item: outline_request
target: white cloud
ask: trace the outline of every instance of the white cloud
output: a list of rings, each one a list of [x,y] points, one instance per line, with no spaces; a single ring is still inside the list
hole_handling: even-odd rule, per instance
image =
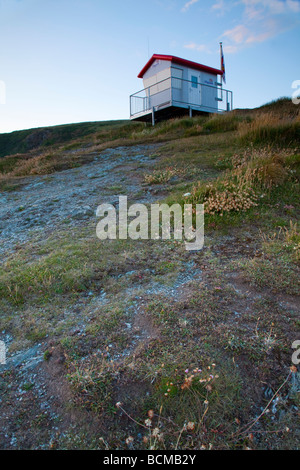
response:
[[[184,12],[186,12],[190,7],[191,6],[199,1],[200,0],[189,0],[184,6],[181,11]]]
[[[234,53],[236,52],[246,45],[249,45],[255,43],[260,43],[265,41],[276,35],[277,31],[277,23],[273,21],[269,21],[264,24],[263,32],[258,29],[250,29],[244,25],[242,23],[231,30],[224,31],[223,36],[230,42],[224,47],[224,51],[230,53]]]
[[[202,44],[191,43],[183,46],[185,47],[183,48],[194,50],[201,52],[208,52],[208,49],[206,45]]]
[[[230,30],[225,31],[222,37],[226,37],[231,41],[237,44],[239,44],[244,43],[246,39],[249,34],[249,30],[242,24],[241,24]]]
[[[233,54],[237,52],[238,51],[238,47],[233,45],[226,45],[222,47],[224,48],[223,49],[224,53]]]
[[[300,0],[212,0],[210,12],[219,16],[226,13],[237,20],[231,23],[233,26],[224,31],[218,39],[223,40],[223,51],[229,54],[234,54],[247,47],[267,41],[288,30],[299,26],[300,22]],[[192,42],[185,45],[184,48],[202,52],[210,52],[205,45]],[[185,11],[199,0],[189,0],[181,11]]]
[[[225,8],[225,4],[224,0],[219,0],[212,6],[212,10],[224,10]]]
[[[212,5],[211,10],[217,14],[217,16],[223,16],[226,12],[226,11],[231,9],[232,7],[232,3],[227,1],[226,3],[225,0],[218,0]]]
[[[268,32],[262,33],[258,35],[251,35],[247,38],[246,42],[247,44],[251,44],[257,42],[263,42],[272,37],[273,36],[274,36],[273,32],[269,31]]]
[[[259,7],[258,4],[263,2],[258,2],[251,0],[242,0],[242,2],[245,6],[244,17],[245,15],[246,20],[256,20],[256,21],[262,18],[264,10],[261,5]]]
[[[284,12],[286,8],[286,2],[281,0],[264,0],[263,2],[259,2],[267,9],[269,9],[270,13],[275,15],[284,13]]]
[[[263,14],[274,15],[278,15],[287,13],[292,12],[296,13],[300,11],[300,4],[299,0],[240,0],[246,7],[245,12],[247,19],[254,19]]]
[[[239,4],[245,6],[238,25],[231,29],[225,31],[221,38],[225,38],[224,47],[224,51],[231,53],[237,52],[243,48],[257,43],[261,43],[287,30],[299,25],[299,19],[294,15],[300,12],[300,0],[238,0]]]
[[[296,13],[300,12],[300,2],[296,0],[287,0],[287,6],[292,12]]]

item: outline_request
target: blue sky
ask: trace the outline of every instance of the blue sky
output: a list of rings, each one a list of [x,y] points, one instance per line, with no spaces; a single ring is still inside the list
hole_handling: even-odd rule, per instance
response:
[[[299,47],[300,43],[300,0],[88,0],[0,0],[0,132],[9,132],[13,130],[76,122],[118,119],[127,119],[129,115],[129,95],[143,88],[142,81],[137,75],[153,53],[174,55],[215,67],[220,68],[219,42],[223,41],[226,71],[226,87],[234,92],[234,107],[255,107],[281,96],[292,96],[292,82],[300,79]]]

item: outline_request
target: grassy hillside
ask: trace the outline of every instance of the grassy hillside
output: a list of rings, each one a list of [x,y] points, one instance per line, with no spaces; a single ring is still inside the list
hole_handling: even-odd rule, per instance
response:
[[[106,148],[141,143],[162,142],[195,137],[195,143],[198,137],[214,134],[223,134],[224,144],[228,139],[228,145],[233,144],[237,147],[242,148],[252,145],[258,146],[265,145],[293,147],[299,145],[300,135],[300,127],[299,108],[287,98],[283,98],[257,109],[251,110],[235,110],[225,115],[214,115],[191,118],[174,119],[159,123],[154,127],[146,126],[142,123],[123,121],[113,121],[75,124],[15,132],[0,135],[0,164],[0,179],[37,174],[46,174],[87,163],[93,159],[93,154]]]
[[[41,344],[43,359],[36,369],[17,368],[0,373],[1,408],[0,415],[0,436],[6,448],[49,449],[299,449],[300,372],[292,362],[292,342],[300,339],[299,305],[300,249],[300,108],[284,97],[255,110],[236,110],[227,114],[168,120],[153,127],[129,122],[79,124],[70,126],[71,138],[0,159],[0,192],[9,207],[0,229],[3,245],[7,246],[0,268],[0,333],[9,338],[9,354],[19,351],[26,353]],[[205,203],[205,245],[203,250],[188,253],[182,241],[118,240],[99,242],[95,234],[94,202],[115,200],[118,194],[127,194],[134,202]],[[90,214],[77,220],[70,209],[73,199],[79,207],[90,203]],[[6,232],[11,226],[21,229],[22,238],[13,244]],[[64,197],[63,190],[68,184],[73,190]],[[122,146],[129,146],[126,157]],[[101,154],[108,147],[116,150]]]
[[[121,121],[88,122],[39,128],[17,131],[9,133],[0,134],[0,157],[17,153],[24,153],[36,149],[43,149],[50,146],[72,141],[99,132],[104,132],[108,133],[117,128],[123,127],[130,121]]]

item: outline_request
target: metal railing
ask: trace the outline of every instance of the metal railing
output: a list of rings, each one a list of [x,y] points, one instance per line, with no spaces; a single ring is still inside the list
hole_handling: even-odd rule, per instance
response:
[[[226,90],[220,86],[198,83],[183,79],[174,77],[170,77],[139,91],[130,96],[130,117],[141,115],[149,113],[154,109],[156,111],[162,108],[169,106],[181,107],[186,109],[190,108],[196,110],[217,113],[233,110],[233,95],[232,91]]]

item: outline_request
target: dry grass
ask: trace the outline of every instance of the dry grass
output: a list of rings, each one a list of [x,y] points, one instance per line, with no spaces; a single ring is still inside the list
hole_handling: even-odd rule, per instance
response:
[[[187,253],[182,243],[155,243],[151,241],[112,241],[99,246],[91,226],[72,232],[55,230],[51,239],[33,241],[6,258],[0,271],[1,329],[11,336],[10,352],[43,342],[45,360],[37,371],[22,371],[0,374],[3,421],[0,436],[9,448],[11,436],[17,436],[17,448],[89,449],[264,449],[299,448],[299,396],[295,371],[291,372],[291,344],[300,330],[297,305],[299,290],[299,226],[296,221],[299,204],[299,158],[295,143],[289,148],[266,145],[264,141],[280,128],[298,123],[294,114],[281,120],[280,113],[267,108],[263,111],[243,111],[237,120],[230,115],[164,123],[156,128],[135,129],[133,134],[111,140],[99,131],[88,138],[89,146],[80,150],[78,140],[68,142],[67,147],[5,158],[0,161],[3,183],[9,184],[10,178],[56,171],[85,163],[105,146],[171,140],[158,151],[155,170],[146,174],[144,182],[163,185],[162,198],[166,194],[182,202],[205,202],[208,232],[202,252]],[[242,138],[251,134],[262,137],[261,146],[241,144]],[[224,233],[222,224],[227,216],[230,222],[230,233]],[[41,406],[46,404],[49,414],[41,417]],[[234,218],[241,213],[239,224],[233,227]],[[188,191],[192,194],[190,200],[181,196]],[[20,386],[25,392],[19,401]]]
[[[222,216],[225,212],[238,211],[245,211],[252,207],[256,206],[259,198],[264,197],[264,192],[269,191],[274,187],[284,184],[288,179],[293,180],[294,176],[293,172],[288,164],[295,151],[291,150],[281,150],[275,151],[269,148],[263,148],[258,150],[251,148],[243,152],[236,154],[232,157],[232,169],[228,170],[212,183],[204,184],[200,182],[194,185],[188,202],[195,203],[204,203],[206,214],[218,214]]]
[[[199,168],[187,166],[183,167],[176,165],[174,166],[169,166],[165,168],[155,170],[151,173],[145,174],[144,178],[144,182],[149,185],[167,183],[173,180],[190,178],[199,173]]]
[[[243,145],[251,143],[257,145],[269,144],[271,145],[288,146],[299,145],[300,137],[300,114],[291,117],[286,115],[281,116],[274,112],[258,113],[250,122],[241,122],[238,127],[237,135],[239,140]]]
[[[46,147],[37,140],[37,146],[28,152],[8,155],[0,159],[0,182],[2,187],[10,178],[52,173],[81,165],[90,162],[93,158],[93,154],[100,152],[106,148],[143,143],[175,141],[176,152],[184,144],[187,151],[192,151],[193,141],[199,149],[199,138],[202,145],[214,145],[214,140],[232,146],[233,135],[239,146],[274,144],[297,147],[300,140],[300,116],[298,108],[288,100],[281,100],[277,102],[256,110],[236,110],[224,115],[203,116],[192,118],[173,119],[160,123],[154,127],[149,126],[145,127],[138,123],[88,123],[50,128],[44,131],[53,137],[53,143],[49,142]],[[68,135],[70,140],[66,140],[62,146],[61,139],[67,139]],[[33,135],[42,133],[38,129]],[[57,132],[57,143],[54,139]],[[20,149],[23,145],[21,140]]]
[[[261,235],[263,242],[264,249],[268,252],[278,254],[284,252],[289,255],[290,260],[297,262],[300,260],[300,232],[297,221],[293,222],[291,219],[287,227],[280,227],[274,232],[268,233],[268,234],[261,232]]]

